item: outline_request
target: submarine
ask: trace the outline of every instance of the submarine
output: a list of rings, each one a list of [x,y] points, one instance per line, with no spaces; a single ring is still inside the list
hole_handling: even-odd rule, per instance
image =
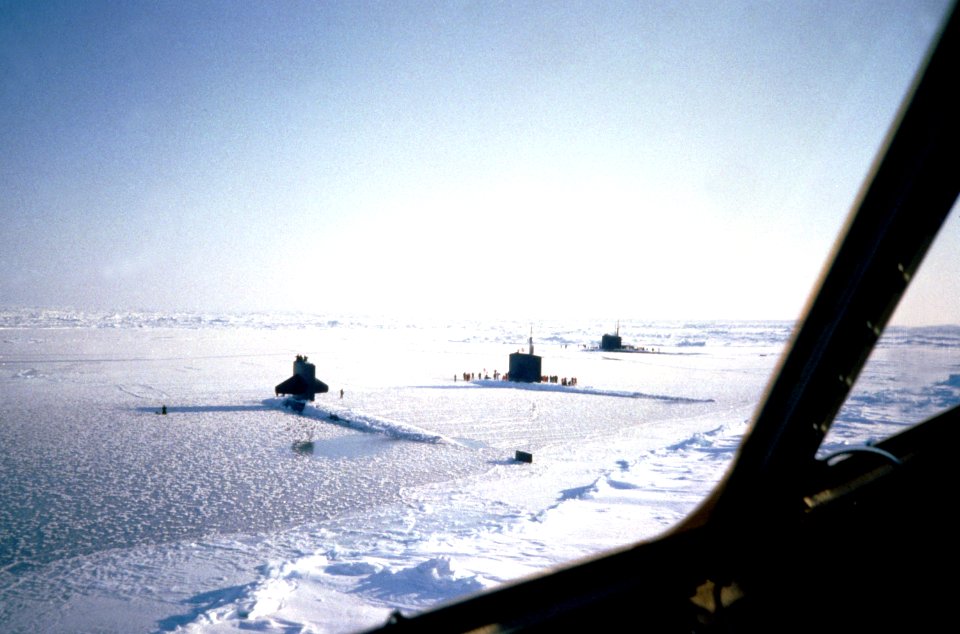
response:
[[[653,352],[653,349],[642,348],[632,345],[623,344],[619,331],[619,322],[618,320],[615,334],[604,334],[601,339],[599,350],[607,352]]]
[[[315,400],[315,395],[319,393],[325,393],[329,391],[328,385],[316,378],[316,368],[314,364],[308,362],[307,356],[298,354],[293,363],[293,375],[289,378],[274,387],[276,396],[287,395],[300,402],[311,401]]]
[[[542,378],[542,358],[534,353],[532,332],[529,341],[529,353],[517,351],[509,355],[509,372],[507,376],[509,381],[530,383],[541,382]]]

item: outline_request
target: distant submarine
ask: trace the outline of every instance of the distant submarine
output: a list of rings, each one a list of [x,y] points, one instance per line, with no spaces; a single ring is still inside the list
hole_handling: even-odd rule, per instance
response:
[[[316,394],[329,392],[328,385],[317,379],[315,365],[307,361],[307,357],[303,355],[297,355],[293,364],[293,376],[275,386],[275,392],[277,396],[284,394],[301,401],[313,401]]]

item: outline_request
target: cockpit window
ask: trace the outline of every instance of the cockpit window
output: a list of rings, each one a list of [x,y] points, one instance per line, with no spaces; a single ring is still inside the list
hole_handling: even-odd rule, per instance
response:
[[[411,612],[658,535],[696,531],[718,516],[723,536],[701,542],[701,566],[737,559],[728,544],[751,536],[737,511],[768,513],[781,492],[814,499],[810,514],[832,512],[834,488],[795,486],[810,473],[818,486],[842,469],[807,469],[829,423],[821,457],[878,442],[960,403],[960,219],[955,209],[862,372],[856,373],[879,327],[833,345],[866,322],[842,311],[845,283],[822,306],[848,320],[830,332],[829,316],[794,331],[823,268],[948,10],[949,0],[649,2],[38,3],[0,0],[0,546],[0,622],[15,631],[103,630],[101,618],[135,629],[214,628],[312,630],[351,619],[386,621],[387,606]],[[705,593],[718,604],[736,592],[725,572]],[[663,558],[669,566],[699,559],[680,549]],[[846,351],[837,371],[818,351]],[[636,560],[619,571],[647,573]],[[122,614],[95,614],[102,604]]]

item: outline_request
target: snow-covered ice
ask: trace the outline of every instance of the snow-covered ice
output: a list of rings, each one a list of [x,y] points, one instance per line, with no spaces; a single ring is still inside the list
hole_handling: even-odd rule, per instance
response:
[[[783,322],[620,323],[624,343],[655,348],[660,354],[587,352],[612,325],[593,321],[536,323],[533,335],[546,374],[578,378],[576,387],[462,380],[463,372],[481,376],[506,371],[508,354],[526,346],[530,324],[509,322],[411,323],[356,316],[152,314],[0,309],[0,620],[7,632],[351,632],[383,624],[393,611],[415,612],[660,533],[688,514],[724,474],[793,328]],[[822,451],[882,438],[960,401],[960,326],[894,329],[883,339]],[[297,414],[272,393],[298,353],[307,353],[330,390]],[[517,449],[534,455],[530,464],[514,460]]]

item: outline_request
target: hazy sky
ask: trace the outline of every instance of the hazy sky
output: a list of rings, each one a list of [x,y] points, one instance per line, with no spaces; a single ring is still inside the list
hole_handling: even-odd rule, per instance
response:
[[[253,2],[45,2],[0,0],[0,305],[177,310],[435,311],[443,313],[550,317],[794,319],[798,316],[942,17],[945,1],[651,2]],[[953,244],[926,295],[921,320],[960,323],[960,241],[954,228]]]

